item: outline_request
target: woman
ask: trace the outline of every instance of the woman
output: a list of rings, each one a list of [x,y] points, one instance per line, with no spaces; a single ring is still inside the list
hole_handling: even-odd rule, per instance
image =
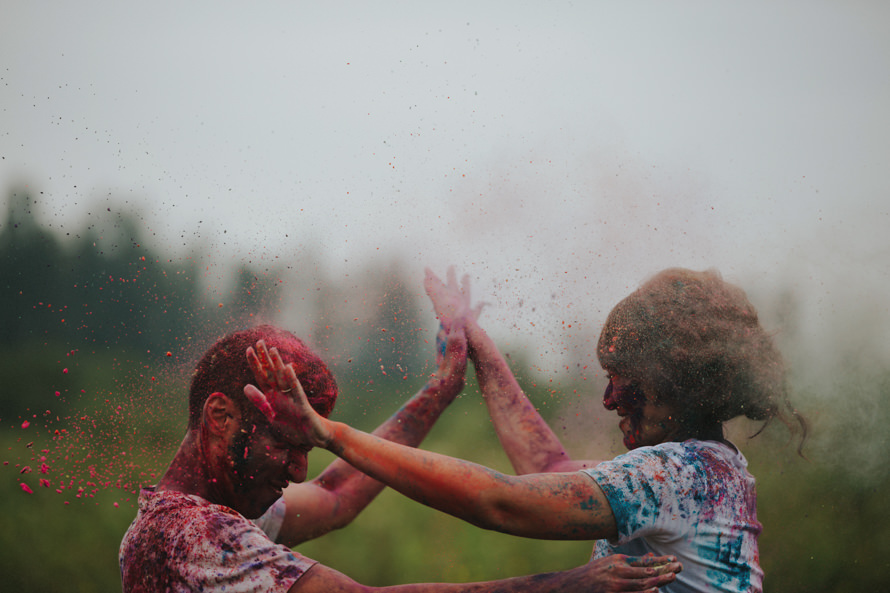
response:
[[[758,421],[778,418],[804,438],[807,426],[788,403],[782,359],[743,292],[714,273],[671,269],[658,274],[612,309],[600,337],[597,353],[610,378],[603,404],[620,415],[619,425],[630,452],[605,462],[571,460],[557,438],[524,395],[500,353],[477,323],[469,304],[469,290],[459,288],[451,271],[446,285],[429,272],[426,286],[445,329],[464,327],[478,379],[502,445],[520,476],[508,476],[469,462],[388,444],[344,425],[314,416],[308,426],[295,424],[289,429],[332,451],[357,468],[418,501],[488,529],[541,539],[597,539],[593,554],[598,558],[613,552],[670,554],[678,558],[684,569],[663,591],[762,591],[762,574],[758,560],[757,537],[762,527],[757,520],[754,480],[741,453],[724,438],[723,423],[742,414]],[[251,398],[292,416],[298,403],[272,389],[264,395],[254,389]],[[294,380],[279,373],[279,388],[299,390]]]

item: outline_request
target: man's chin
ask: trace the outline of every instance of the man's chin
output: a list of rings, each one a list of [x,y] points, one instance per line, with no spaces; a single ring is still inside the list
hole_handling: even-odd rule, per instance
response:
[[[244,505],[243,508],[235,509],[244,517],[252,520],[261,517],[278,499],[281,495],[280,491],[275,491],[272,493],[266,492],[250,497],[251,505]]]
[[[272,506],[273,501],[266,505],[255,505],[250,508],[246,508],[238,511],[246,518],[252,520],[258,519],[260,517]]]

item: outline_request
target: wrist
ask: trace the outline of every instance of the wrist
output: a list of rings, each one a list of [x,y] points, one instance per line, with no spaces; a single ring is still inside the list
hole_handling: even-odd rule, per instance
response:
[[[465,374],[451,373],[444,375],[433,374],[423,388],[424,395],[428,397],[450,402],[462,391],[465,385]]]
[[[473,319],[468,319],[464,327],[465,334],[467,338],[468,356],[475,358],[478,354],[478,350],[483,346],[488,337],[484,329]]]
[[[332,451],[336,447],[342,438],[341,434],[344,427],[347,427],[343,423],[332,421],[325,418],[320,424],[316,434],[317,438],[317,447]]]

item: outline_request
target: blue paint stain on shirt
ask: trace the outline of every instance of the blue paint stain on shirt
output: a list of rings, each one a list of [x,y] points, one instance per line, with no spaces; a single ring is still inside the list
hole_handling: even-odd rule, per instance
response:
[[[688,441],[684,443],[666,443],[653,447],[642,447],[585,471],[597,482],[608,500],[616,520],[618,535],[617,540],[597,542],[595,552],[597,557],[610,553],[643,554],[648,552],[677,555],[685,567],[677,582],[661,589],[666,593],[674,591],[722,591],[730,593],[755,593],[762,590],[762,572],[758,563],[757,540],[761,527],[756,518],[756,497],[753,477],[747,472],[744,457],[731,447],[713,442]]]

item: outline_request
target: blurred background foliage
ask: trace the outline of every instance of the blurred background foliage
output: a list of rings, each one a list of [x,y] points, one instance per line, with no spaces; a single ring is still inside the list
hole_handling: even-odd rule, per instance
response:
[[[0,529],[0,573],[8,590],[96,592],[118,590],[117,545],[135,513],[136,489],[157,479],[184,434],[186,389],[191,363],[218,335],[261,321],[273,321],[307,338],[332,366],[343,394],[333,417],[370,431],[420,387],[433,368],[434,321],[417,278],[404,278],[397,261],[387,269],[365,270],[359,278],[328,279],[318,265],[293,270],[280,261],[248,261],[222,289],[195,258],[171,259],[143,242],[135,214],[97,213],[97,223],[72,234],[55,231],[32,214],[33,195],[13,187],[0,232],[0,414],[2,525]],[[759,485],[759,516],[764,525],[760,548],[767,592],[856,591],[879,587],[890,572],[890,520],[881,494],[890,488],[888,387],[890,372],[857,363],[853,355],[830,380],[817,380],[799,371],[795,377],[799,406],[810,419],[812,434],[803,460],[781,426],[769,426],[759,437],[747,440],[759,427],[741,423],[732,426],[733,437],[747,455]],[[299,547],[300,551],[371,585],[418,581],[490,579],[573,567],[589,558],[591,543],[535,541],[482,531],[386,491],[350,526]],[[616,428],[598,404],[603,378],[593,371],[574,367],[556,375],[531,363],[527,349],[517,347],[508,354],[521,383],[577,457],[611,457],[619,452]],[[423,446],[509,471],[470,372],[467,388],[435,428]],[[778,317],[793,315],[793,290],[758,295],[758,307]],[[323,450],[310,456],[312,476],[333,459]],[[794,335],[783,335],[783,348],[794,350]]]

